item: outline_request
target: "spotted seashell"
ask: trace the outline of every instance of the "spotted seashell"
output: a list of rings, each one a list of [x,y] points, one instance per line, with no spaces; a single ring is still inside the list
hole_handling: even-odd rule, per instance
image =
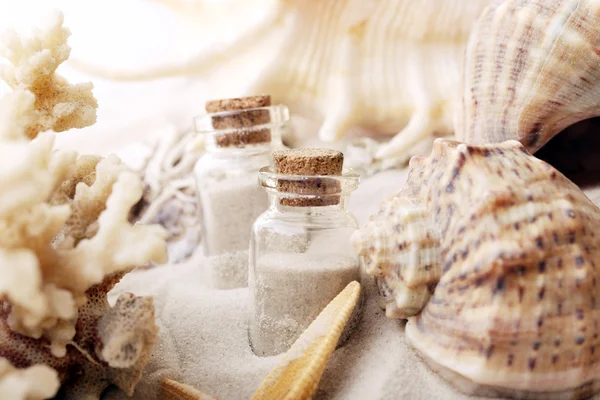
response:
[[[352,240],[363,259],[367,273],[374,275],[381,295],[381,304],[389,318],[406,318],[419,312],[428,301],[433,288],[439,279],[441,272],[439,252],[439,236],[431,222],[427,209],[404,197],[392,197],[383,203],[379,213],[371,219],[371,223],[354,234]]]
[[[518,141],[478,146],[437,139],[431,157],[413,157],[407,182],[397,197],[427,210],[421,216],[428,216],[439,240],[441,275],[431,297],[418,315],[409,318],[405,333],[408,340],[433,367],[460,389],[476,394],[511,396],[546,399],[588,396],[600,390],[600,304],[597,300],[600,259],[600,211],[579,188],[548,164],[530,155]],[[362,231],[368,231],[380,223],[379,219],[393,219],[391,210],[373,218]],[[373,274],[384,274],[390,270],[381,257],[369,270]],[[423,243],[418,240],[409,244],[416,253]],[[374,241],[371,255],[382,251]],[[403,213],[402,201],[398,201],[397,213]],[[425,224],[421,218],[406,223]],[[392,230],[387,230],[390,236],[398,235]],[[398,279],[388,274],[388,280]]]
[[[519,140],[531,152],[535,152],[562,130],[579,121],[600,115],[600,2],[593,0],[506,0],[489,7],[478,20],[467,47],[463,103],[456,130],[457,140],[477,144],[499,142],[512,139]]]

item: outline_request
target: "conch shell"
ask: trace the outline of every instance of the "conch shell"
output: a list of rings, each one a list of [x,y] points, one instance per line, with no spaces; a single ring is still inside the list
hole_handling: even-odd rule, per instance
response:
[[[520,141],[531,153],[535,152],[562,130],[579,121],[600,115],[600,2],[591,0],[507,0],[499,3],[487,9],[477,23],[467,47],[463,104],[456,131],[457,140],[477,144],[500,142],[512,139]]]
[[[460,389],[471,394],[511,396],[546,399],[588,396],[600,390],[600,304],[597,300],[597,277],[600,272],[600,211],[577,186],[548,164],[532,156],[517,140],[482,146],[437,139],[431,157],[413,156],[407,183],[353,239],[366,264],[367,272],[376,276],[384,297],[388,316],[407,318],[406,337],[428,363]]]
[[[269,93],[274,102],[288,105],[294,114],[320,122],[319,139],[326,141],[336,140],[356,128],[383,135],[396,135],[392,142],[377,151],[377,159],[389,158],[405,153],[423,141],[431,142],[434,134],[447,135],[452,133],[455,107],[460,102],[459,93],[466,44],[473,25],[482,11],[493,0],[388,0],[373,2],[358,0],[334,0],[330,1],[254,1],[248,11],[265,10],[264,15],[251,27],[227,33],[232,40],[196,54],[190,54],[186,60],[146,66],[130,71],[86,64],[78,59],[71,63],[81,71],[119,80],[153,79],[170,76],[196,76],[212,84],[216,81],[214,72],[233,65],[235,70],[220,80],[237,82],[233,89],[224,89],[225,81],[209,89],[207,95],[212,98],[224,98]],[[197,27],[211,22],[211,6],[201,1],[189,1],[176,8],[183,18],[194,19]],[[222,24],[231,27],[247,25],[234,23],[230,10],[248,6],[245,1],[224,2],[213,18],[221,18]],[[249,68],[256,67],[257,75],[240,72],[238,66],[241,62]],[[189,33],[195,37],[203,37],[197,30]],[[176,1],[160,0],[171,7]]]

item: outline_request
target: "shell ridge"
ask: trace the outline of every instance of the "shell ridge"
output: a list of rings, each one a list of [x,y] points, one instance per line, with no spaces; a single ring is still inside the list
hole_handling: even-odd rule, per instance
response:
[[[569,21],[573,18],[580,6],[580,1],[577,1],[576,5],[571,11],[568,16],[564,17],[564,23],[560,32],[557,33],[549,50],[539,68],[537,76],[526,97],[524,104],[531,104],[533,96],[536,91],[540,86],[544,76],[543,72],[552,58],[558,45],[564,33]],[[522,107],[517,116],[517,129],[520,129],[521,122],[523,114],[526,111],[527,107]]]

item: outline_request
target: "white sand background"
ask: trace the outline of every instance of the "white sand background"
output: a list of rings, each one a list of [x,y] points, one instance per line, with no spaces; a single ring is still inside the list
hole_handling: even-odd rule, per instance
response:
[[[148,400],[159,398],[158,382],[161,377],[168,376],[192,385],[219,399],[248,399],[277,361],[279,357],[259,358],[253,355],[248,347],[246,326],[248,289],[218,291],[203,287],[201,263],[192,260],[184,264],[131,273],[115,288],[114,295],[127,291],[154,297],[160,337],[144,377],[138,386],[134,398]],[[248,11],[232,9],[229,23],[216,24],[217,20],[204,19],[191,28],[172,16],[161,6],[150,1],[122,0],[0,0],[0,30],[12,25],[20,29],[35,25],[48,9],[58,7],[64,11],[66,24],[71,30],[72,57],[91,63],[118,68],[142,68],[168,60],[182,60],[205,46],[226,41],[236,25],[246,21],[238,15]],[[94,127],[58,134],[57,147],[76,149],[84,153],[107,154],[134,142],[160,134],[168,124],[186,128],[208,98],[234,95],[256,71],[251,64],[241,71],[219,70],[204,81],[190,78],[173,78],[137,83],[112,82],[83,75],[64,65],[59,71],[74,82],[93,80],[99,104],[98,122]],[[363,284],[367,299],[362,322],[347,343],[335,352],[327,367],[316,398],[357,400],[384,399],[466,399],[427,368],[404,341],[402,321],[385,319],[376,302],[376,290],[371,280],[365,277]],[[351,198],[350,207],[362,225],[377,208],[381,199],[402,187],[407,171],[387,171],[365,180]],[[315,125],[300,125],[304,137],[314,137]],[[109,399],[124,399],[124,394],[112,389],[105,397]],[[600,191],[591,188],[590,197],[600,202]],[[218,40],[207,32],[222,35]]]

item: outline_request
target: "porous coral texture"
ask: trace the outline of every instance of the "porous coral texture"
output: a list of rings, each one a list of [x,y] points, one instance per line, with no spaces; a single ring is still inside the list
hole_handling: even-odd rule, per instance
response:
[[[130,171],[114,155],[103,160],[66,151],[53,151],[54,132],[40,132],[47,129],[65,130],[94,123],[96,102],[91,93],[91,84],[72,86],[54,74],[55,67],[67,58],[69,49],[65,42],[69,32],[62,26],[63,16],[57,13],[52,25],[38,32],[38,37],[24,40],[8,35],[9,59],[14,65],[3,70],[3,75],[15,90],[0,102],[0,260],[0,363],[0,398],[49,398],[57,391],[56,376],[50,377],[51,366],[57,373],[61,383],[60,398],[98,398],[103,390],[112,382],[131,395],[151,352],[157,335],[152,299],[123,294],[113,309],[109,307],[105,295],[127,271],[150,262],[164,262],[166,258],[165,230],[158,226],[132,225],[127,221],[131,209],[142,197],[142,183],[136,174]],[[11,365],[23,371],[2,373],[2,365]]]

